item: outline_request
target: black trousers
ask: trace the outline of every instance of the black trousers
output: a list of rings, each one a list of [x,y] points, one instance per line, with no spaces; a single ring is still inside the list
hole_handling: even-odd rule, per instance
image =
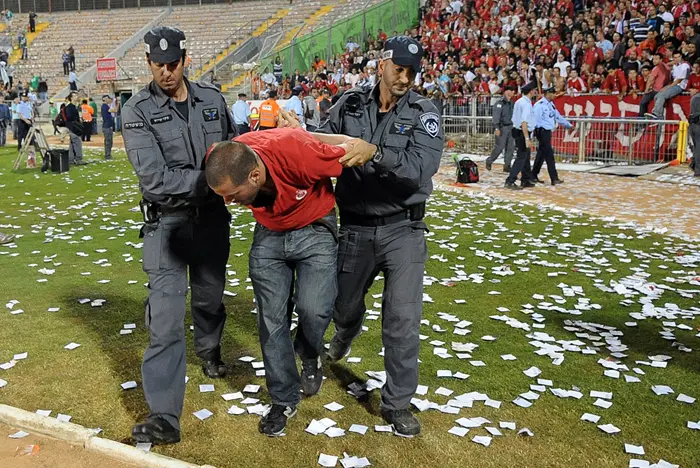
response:
[[[18,122],[17,141],[18,139],[18,150],[21,150],[24,140],[27,135],[29,131],[30,127],[24,120],[19,119]]]
[[[229,254],[229,230],[230,216],[223,203],[199,213],[196,218],[186,213],[163,216],[156,225],[146,227],[143,242],[143,268],[149,279],[148,297],[145,310],[145,323],[150,335],[150,342],[144,354],[142,366],[143,391],[152,415],[160,415],[176,428],[180,429],[179,420],[182,412],[185,393],[186,347],[187,336],[185,322],[187,308],[188,280],[190,288],[191,321],[194,327],[193,338],[193,348],[196,355],[204,361],[220,357],[220,343],[226,319],[225,307],[222,302],[224,288],[226,284],[226,264]]]
[[[84,130],[81,136],[81,140],[83,141],[87,141],[87,142],[91,141],[92,127],[92,122],[83,122]]]
[[[348,345],[361,331],[366,310],[365,297],[375,278],[380,272],[384,274],[381,323],[382,341],[385,348],[384,361],[387,382],[381,389],[381,405],[383,409],[396,410],[408,408],[418,386],[418,366],[420,323],[422,316],[423,275],[427,254],[425,236],[426,225],[421,221],[407,221],[375,227],[340,224],[337,268],[338,272],[338,295],[335,303],[334,322],[338,339]]]
[[[513,128],[512,133],[516,146],[516,157],[514,162],[511,167],[510,173],[506,179],[506,184],[513,184],[517,180],[518,174],[521,174],[521,183],[525,181],[531,181],[533,178],[531,171],[530,160],[531,150],[527,147],[524,134],[522,130],[518,128]]]
[[[655,96],[656,96],[657,92],[653,91],[644,94],[640,102],[639,108],[639,112],[638,117],[644,117],[647,112],[649,104],[653,102]]]
[[[539,142],[538,148],[532,170],[533,179],[537,178],[544,162],[546,162],[550,181],[558,180],[558,174],[556,168],[553,148],[551,142],[552,131],[541,128],[537,128],[535,131],[535,135]]]
[[[240,135],[242,135],[249,132],[250,130],[250,126],[247,124],[236,124],[239,134]]]
[[[70,62],[64,62],[63,65],[63,71],[64,75],[68,75],[70,70],[69,63]]]

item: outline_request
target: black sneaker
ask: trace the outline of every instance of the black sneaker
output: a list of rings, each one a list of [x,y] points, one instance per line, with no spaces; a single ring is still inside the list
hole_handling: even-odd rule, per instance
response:
[[[551,183],[552,186],[561,184],[564,182],[560,179],[556,179],[557,180],[553,180]]]
[[[505,183],[504,188],[510,190],[516,190],[514,191],[522,190],[522,187],[515,185],[517,184],[511,183]]]
[[[536,187],[536,184],[534,182],[530,181],[521,181],[521,188],[532,188]]]
[[[381,412],[383,418],[394,427],[394,430],[397,435],[405,437],[412,437],[420,433],[420,423],[417,419],[408,409],[400,410],[386,410],[382,409]]]
[[[486,161],[485,162],[485,166],[488,172],[492,170],[492,162],[489,162],[488,160]]]
[[[270,437],[277,437],[283,434],[285,428],[288,420],[296,414],[296,408],[283,405],[273,404],[268,413],[263,416],[259,424],[259,431],[264,434]]]
[[[532,179],[531,180],[532,183],[537,183],[544,184],[544,181],[541,180],[537,177],[536,177]]]
[[[511,166],[507,164],[506,163],[503,167],[503,172],[505,173],[509,173],[511,170]]]
[[[202,367],[204,374],[208,377],[213,379],[224,378],[227,373],[227,369],[225,363],[219,358],[209,360],[202,362]]]
[[[320,357],[308,360],[302,360],[301,387],[304,394],[308,397],[318,393],[323,383],[323,372]]]
[[[159,416],[151,416],[143,423],[135,425],[132,431],[132,438],[138,443],[151,443],[155,445],[160,445],[171,444],[180,442],[180,430],[175,428],[163,418]]]
[[[330,343],[329,348],[326,353],[328,358],[330,362],[336,362],[340,360],[349,354],[351,349],[349,344],[345,344],[341,342],[339,338],[335,335],[332,339]]]

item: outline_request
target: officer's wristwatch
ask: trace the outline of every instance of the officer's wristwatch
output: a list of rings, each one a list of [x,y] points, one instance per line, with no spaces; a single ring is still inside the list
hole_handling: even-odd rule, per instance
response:
[[[376,149],[372,159],[373,162],[378,163],[383,159],[383,153],[382,149],[380,145],[376,145]]]

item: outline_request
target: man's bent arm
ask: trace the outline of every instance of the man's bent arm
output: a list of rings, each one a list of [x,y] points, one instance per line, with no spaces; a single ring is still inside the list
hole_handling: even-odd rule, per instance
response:
[[[336,135],[319,133],[313,132],[309,132],[314,138],[323,143],[331,145],[341,145],[346,143],[352,138],[344,135]]]

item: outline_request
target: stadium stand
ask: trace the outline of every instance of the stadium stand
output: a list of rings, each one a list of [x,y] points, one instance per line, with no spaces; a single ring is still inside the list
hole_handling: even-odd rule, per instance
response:
[[[96,59],[105,56],[151,21],[151,20],[161,9],[147,8],[138,10],[110,10],[86,12],[57,13],[48,16],[49,26],[39,33],[29,46],[29,60],[17,60],[15,74],[23,81],[28,81],[32,76],[39,75],[46,80],[51,94],[67,86],[67,77],[63,75],[62,60],[62,52],[72,45],[75,50],[76,71],[78,75],[95,64]],[[15,23],[22,24],[17,17]]]

